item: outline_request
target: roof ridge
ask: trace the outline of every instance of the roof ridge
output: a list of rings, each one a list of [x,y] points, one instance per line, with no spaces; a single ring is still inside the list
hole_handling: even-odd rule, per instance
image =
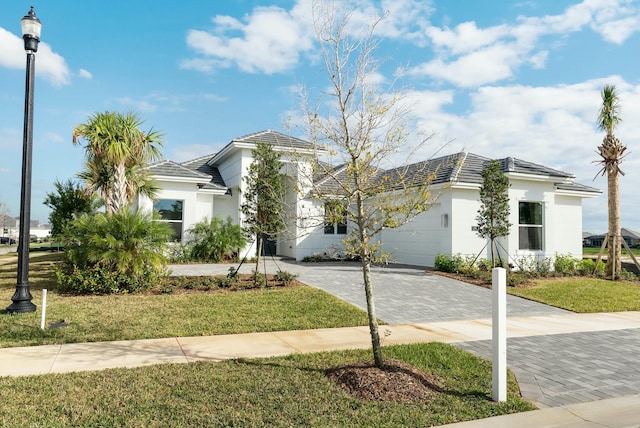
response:
[[[468,153],[466,151],[462,151],[456,154],[458,159],[457,158],[456,164],[454,167],[449,181],[454,182],[458,180],[459,173],[461,172],[462,168],[463,165],[467,158]]]
[[[206,158],[210,158],[209,159],[214,157],[216,153],[211,154],[205,155],[196,158],[185,161],[178,163],[181,165],[183,165],[195,162],[200,161]]]
[[[232,139],[232,143],[234,141],[239,141],[244,140],[255,137],[259,135],[264,134],[270,132],[276,132],[272,130],[263,130],[261,131],[260,131],[248,134],[238,137]]]
[[[169,163],[182,170],[187,171],[192,174],[196,174],[201,177],[211,179],[212,177],[211,175],[207,174],[188,168],[180,163],[175,162],[175,161],[168,160],[164,160],[157,163],[150,165],[145,168],[150,169],[154,168],[152,167],[157,167],[164,164]]]

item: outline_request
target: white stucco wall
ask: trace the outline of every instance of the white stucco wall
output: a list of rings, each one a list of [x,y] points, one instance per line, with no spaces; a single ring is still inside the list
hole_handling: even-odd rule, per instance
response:
[[[301,260],[308,256],[319,255],[331,255],[336,251],[340,251],[343,246],[341,242],[346,235],[328,234],[324,234],[324,204],[322,201],[306,199],[299,204],[300,212],[300,217],[298,223],[298,230],[296,260]],[[349,232],[352,226],[348,226]]]
[[[476,232],[478,211],[480,207],[479,185],[478,188],[453,188],[449,195],[452,199],[452,205],[450,217],[450,226],[452,230],[451,241],[451,247],[449,252],[442,252],[450,256],[459,254],[465,257],[473,257],[486,258],[490,257],[490,250],[487,246],[487,239],[479,236]]]
[[[555,195],[554,214],[550,221],[553,221],[553,233],[548,236],[550,240],[553,248],[558,254],[570,254],[575,258],[582,259],[582,198],[571,196]]]

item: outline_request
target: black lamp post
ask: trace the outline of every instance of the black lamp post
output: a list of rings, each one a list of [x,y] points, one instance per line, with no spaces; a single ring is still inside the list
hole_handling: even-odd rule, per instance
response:
[[[21,188],[19,238],[18,249],[18,268],[16,290],[11,299],[13,303],[5,309],[9,313],[35,312],[36,306],[31,302],[32,298],[30,291],[28,279],[29,273],[30,216],[31,194],[33,124],[33,105],[35,55],[37,51],[42,25],[31,6],[29,13],[21,19],[21,24],[26,55],[26,76],[24,122],[23,139],[22,176]]]

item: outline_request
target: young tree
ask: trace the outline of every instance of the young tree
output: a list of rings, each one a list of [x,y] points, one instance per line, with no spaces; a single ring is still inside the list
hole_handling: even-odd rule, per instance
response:
[[[153,183],[150,176],[143,168],[149,163],[160,159],[161,134],[153,130],[146,132],[139,129],[143,122],[136,114],[107,111],[90,116],[87,123],[78,125],[73,132],[73,144],[80,144],[85,141],[86,162],[85,170],[78,175],[81,179],[85,180],[89,189],[100,194],[105,204],[107,213],[112,214],[127,206],[138,192],[152,197],[157,188]]]
[[[95,196],[87,192],[81,184],[69,178],[67,181],[63,182],[56,180],[54,184],[55,192],[48,193],[43,203],[53,210],[49,216],[49,220],[52,226],[52,236],[59,236],[64,233],[69,222],[79,217],[83,214],[93,214],[97,209],[99,204]]]
[[[615,279],[617,274],[621,271],[621,242],[622,244],[620,213],[620,202],[618,174],[625,175],[620,168],[627,147],[621,144],[614,134],[614,130],[622,120],[619,114],[621,106],[616,91],[616,87],[612,85],[605,85],[601,93],[602,105],[598,113],[597,124],[599,129],[606,132],[603,142],[598,148],[601,159],[602,168],[599,173],[607,175],[608,195],[608,254],[606,268],[606,274]]]
[[[341,10],[342,2],[314,2],[314,26],[320,47],[324,70],[328,78],[328,99],[311,107],[304,94],[302,107],[306,120],[307,134],[318,151],[313,174],[325,176],[324,180],[307,179],[308,195],[324,202],[331,202],[325,213],[329,222],[347,223],[349,229],[343,242],[347,254],[360,260],[363,277],[372,347],[375,365],[381,369],[384,365],[377,322],[371,268],[372,263],[389,261],[375,237],[384,227],[398,227],[429,208],[432,202],[429,186],[433,173],[428,162],[410,165],[408,161],[412,153],[429,138],[424,136],[412,150],[409,146],[407,131],[411,118],[409,107],[402,95],[391,87],[385,91],[377,85],[380,76],[374,52],[378,43],[373,36],[378,20],[365,28],[358,28],[358,20],[351,20],[352,12]],[[396,160],[400,153],[407,154],[404,162],[397,166]]]
[[[244,228],[248,233],[256,238],[257,254],[255,271],[258,272],[264,237],[274,237],[285,229],[285,222],[283,218],[284,188],[284,175],[281,171],[283,165],[280,154],[274,150],[272,144],[258,143],[252,151],[253,161],[248,169],[247,174],[244,178],[246,185],[241,211],[244,217]]]
[[[510,214],[508,190],[509,186],[508,179],[502,170],[502,165],[500,161],[496,160],[492,160],[487,163],[482,172],[483,178],[483,183],[480,189],[480,198],[481,206],[476,217],[478,229],[477,234],[482,237],[490,239],[492,267],[496,266],[494,250],[496,238],[509,235],[511,224],[508,220]]]

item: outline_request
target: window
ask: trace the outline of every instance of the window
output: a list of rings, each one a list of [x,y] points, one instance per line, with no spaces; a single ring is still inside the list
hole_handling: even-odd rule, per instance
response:
[[[543,240],[543,204],[539,202],[519,202],[519,250],[542,250]]]
[[[173,241],[181,241],[182,237],[183,219],[183,201],[179,200],[159,199],[154,204],[154,211],[158,212],[160,216],[160,221],[169,223],[174,232]]]
[[[345,207],[339,201],[330,201],[325,203],[325,219],[324,234],[334,234],[343,235],[347,234],[347,215]]]

